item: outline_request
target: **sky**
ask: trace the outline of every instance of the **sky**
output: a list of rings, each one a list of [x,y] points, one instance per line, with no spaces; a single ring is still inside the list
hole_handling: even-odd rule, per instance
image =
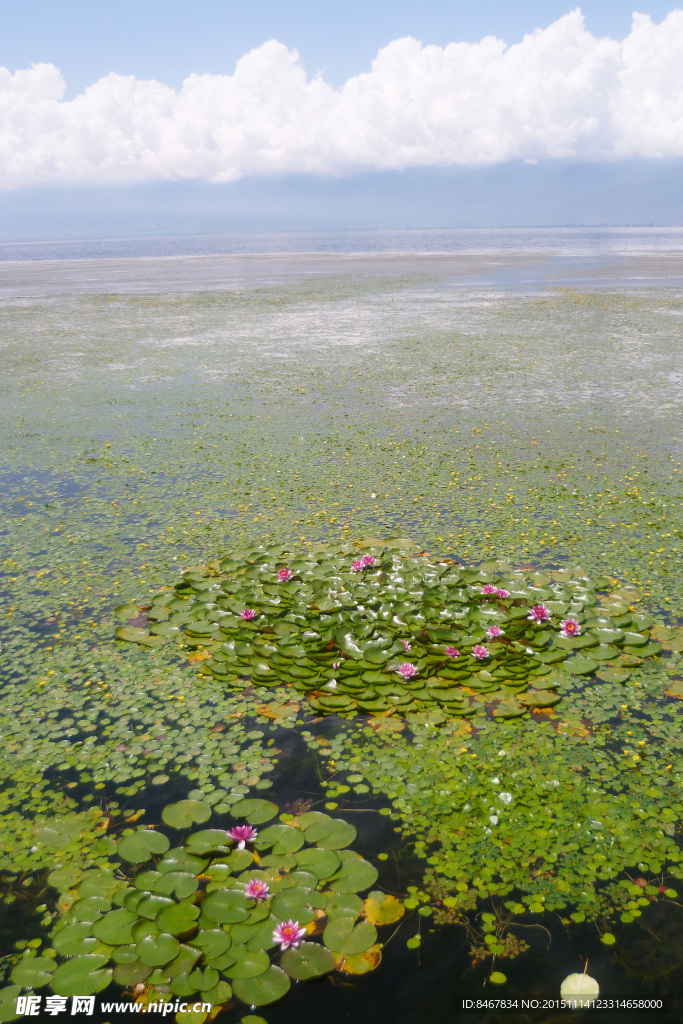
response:
[[[507,163],[661,161],[683,160],[683,11],[662,0],[585,0],[580,9],[567,0],[353,0],[325,4],[317,0],[59,0],[2,0],[0,7],[0,192],[40,187],[123,186],[174,181],[225,185],[249,178],[308,175],[336,178],[429,168],[485,168]]]
[[[454,41],[477,42],[490,34],[511,44],[519,42],[525,34],[547,26],[576,7],[570,0],[348,0],[327,3],[315,0],[90,0],[2,0],[0,7],[0,65],[14,71],[40,62],[56,64],[67,82],[66,98],[71,98],[110,72],[144,79],[153,78],[177,89],[190,73],[232,74],[238,58],[272,38],[299,52],[309,76],[322,71],[327,81],[338,89],[349,78],[368,70],[379,49],[404,35],[442,47]],[[669,0],[585,0],[580,6],[591,34],[621,39],[629,34],[633,10],[649,15],[658,23],[676,6]]]

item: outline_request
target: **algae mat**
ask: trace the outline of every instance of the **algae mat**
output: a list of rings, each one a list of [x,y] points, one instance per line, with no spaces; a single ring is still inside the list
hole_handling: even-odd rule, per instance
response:
[[[118,843],[144,825],[168,832],[162,810],[185,800],[207,807],[206,828],[226,829],[235,802],[269,795],[379,824],[357,851],[379,871],[379,889],[401,898],[407,909],[371,983],[391,998],[392,959],[419,990],[423,959],[455,925],[467,940],[468,992],[532,987],[525,965],[532,923],[575,937],[562,956],[544,952],[551,985],[578,968],[594,937],[605,956],[619,955],[644,985],[663,972],[645,956],[645,929],[680,935],[676,890],[679,866],[681,748],[680,399],[681,297],[673,291],[516,293],[457,288],[415,259],[413,273],[365,279],[347,273],[231,292],[31,297],[3,304],[3,532],[2,849],[7,974],[49,979],[50,931],[63,929],[78,872],[110,870]],[[475,714],[463,717],[316,719],[289,688],[232,690],[196,668],[205,658],[204,644],[141,647],[116,641],[117,606],[148,607],[187,570],[201,577],[211,561],[262,544],[302,553],[321,541],[351,549],[355,538],[413,537],[431,556],[473,566],[499,559],[527,576],[536,572],[602,579],[607,592],[623,594],[657,655],[643,660],[634,646],[616,668],[572,683],[557,706],[538,707],[526,718],[494,721],[481,694],[468,694]],[[274,1022],[322,997],[331,1020],[347,999],[330,981],[320,981],[314,998],[303,985],[263,1012]],[[225,1020],[245,1012],[236,1001]]]

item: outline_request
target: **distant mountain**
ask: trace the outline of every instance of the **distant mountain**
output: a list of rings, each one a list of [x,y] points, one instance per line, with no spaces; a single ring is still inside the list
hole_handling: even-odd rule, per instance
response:
[[[414,228],[548,226],[662,226],[683,224],[683,161],[652,161],[588,164],[567,162],[507,163],[485,168],[412,169],[404,172],[373,172],[341,178],[303,176],[247,178],[224,186],[195,181],[156,182],[132,186],[65,188],[35,188],[0,193],[0,241],[216,233],[251,230],[318,230],[348,228]]]

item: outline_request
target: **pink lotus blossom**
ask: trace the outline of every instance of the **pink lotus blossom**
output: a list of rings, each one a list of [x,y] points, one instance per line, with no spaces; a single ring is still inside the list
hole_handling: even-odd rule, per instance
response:
[[[550,619],[550,610],[543,604],[539,604],[532,607],[527,618],[532,621],[540,625]]]
[[[306,932],[306,928],[300,928],[298,921],[290,919],[277,926],[273,932],[272,938],[275,943],[279,943],[281,951],[291,948],[297,948]]]
[[[476,659],[483,660],[489,657],[489,653],[487,648],[482,645],[475,645],[472,650],[472,654]]]
[[[511,593],[507,589],[503,588],[496,588],[496,596],[501,599],[505,599],[509,597]]]
[[[491,639],[496,639],[505,635],[504,630],[498,626],[492,625],[487,631],[487,636]]]
[[[361,561],[363,568],[373,566],[375,563],[375,558],[368,554],[362,557]]]
[[[487,595],[495,595],[497,592],[497,588],[494,586],[489,584],[481,587],[481,593]]]
[[[580,635],[581,631],[579,623],[573,619],[566,619],[560,623],[560,635],[564,638],[572,638]]]
[[[255,610],[251,609],[245,609],[241,612],[239,617],[245,620],[250,620],[255,618],[257,614]]]
[[[363,567],[361,560],[357,560],[351,563],[351,567],[352,571],[357,572],[361,571]]]
[[[448,657],[452,658],[456,658],[460,656],[460,651],[456,647],[452,646],[447,646],[445,649],[445,653]]]
[[[269,886],[264,882],[257,879],[251,879],[245,887],[245,895],[250,898],[259,901],[267,900],[270,896]]]
[[[403,639],[402,641],[404,648],[406,652],[410,650],[411,649],[411,645],[408,640]]]
[[[417,667],[413,664],[409,663],[403,663],[395,670],[406,680],[407,680],[417,675],[418,671]]]
[[[244,849],[247,842],[252,842],[257,837],[258,833],[256,829],[249,825],[239,825],[227,830],[227,834],[237,843],[237,849]]]
[[[283,568],[278,571],[278,579],[282,582],[286,582],[292,578],[292,573],[290,569],[286,568]]]

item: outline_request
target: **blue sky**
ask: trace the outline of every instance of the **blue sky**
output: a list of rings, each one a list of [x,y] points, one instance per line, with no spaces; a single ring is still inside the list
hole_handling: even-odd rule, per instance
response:
[[[579,5],[567,0],[417,0],[255,0],[2,0],[0,7],[0,64],[14,71],[37,62],[53,63],[61,69],[67,84],[67,99],[110,72],[158,80],[177,88],[190,73],[230,74],[241,55],[273,37],[298,52],[309,75],[325,68],[325,79],[338,88],[348,78],[367,70],[380,47],[401,36],[411,35],[423,42],[443,46],[452,41],[476,42],[492,34],[511,44],[520,41],[524,34],[548,25]],[[620,39],[629,33],[633,9],[661,21],[675,5],[669,0],[584,0],[580,5],[590,33]]]

